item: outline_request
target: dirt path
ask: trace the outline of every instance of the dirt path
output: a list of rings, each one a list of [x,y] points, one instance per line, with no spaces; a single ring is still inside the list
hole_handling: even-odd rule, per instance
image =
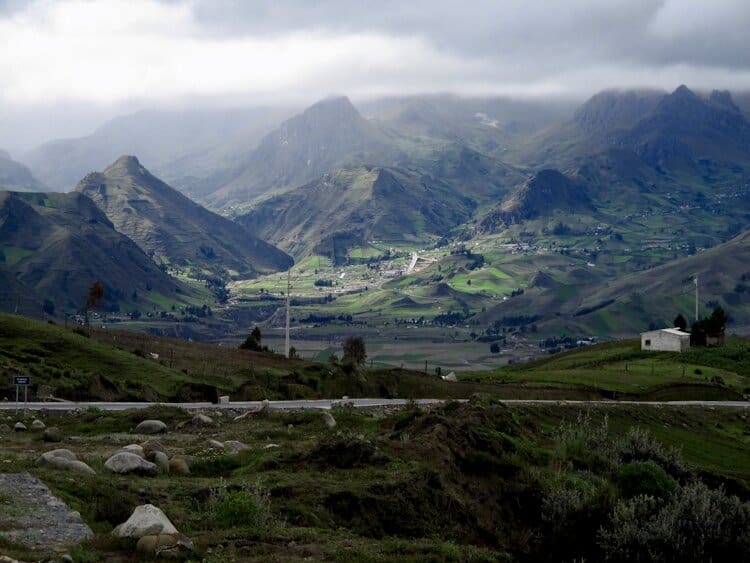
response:
[[[60,551],[94,536],[93,532],[81,519],[80,514],[72,510],[62,501],[53,495],[47,486],[37,478],[26,472],[11,474],[0,474],[0,536],[12,542],[36,551]]]

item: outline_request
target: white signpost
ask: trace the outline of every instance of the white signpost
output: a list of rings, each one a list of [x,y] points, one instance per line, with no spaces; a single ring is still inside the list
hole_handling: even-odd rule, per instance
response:
[[[22,387],[24,388],[24,408],[26,407],[28,395],[28,388],[31,384],[31,380],[30,376],[14,375],[13,378],[13,383],[16,387],[16,404],[20,403],[19,402],[19,388]]]

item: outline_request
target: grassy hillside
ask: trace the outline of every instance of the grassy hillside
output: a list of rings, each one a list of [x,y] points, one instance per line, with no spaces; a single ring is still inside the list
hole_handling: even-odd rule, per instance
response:
[[[158,506],[196,546],[189,558],[209,563],[311,560],[387,562],[392,561],[627,561],[631,552],[668,561],[743,560],[749,556],[747,511],[750,507],[750,462],[746,412],[737,409],[659,408],[648,407],[508,406],[477,397],[467,404],[452,403],[429,409],[332,409],[336,427],[327,428],[319,411],[272,412],[239,420],[209,412],[216,422],[209,428],[189,423],[193,414],[176,409],[157,408],[119,413],[88,411],[55,418],[42,416],[46,423],[58,425],[64,436],[77,436],[68,444],[97,474],[77,474],[33,465],[40,452],[48,448],[35,432],[14,433],[4,438],[3,465],[7,472],[31,471],[81,515],[97,537],[70,551],[75,561],[131,560],[135,541],[112,540],[111,529],[128,518],[135,506],[148,502]],[[126,444],[146,439],[132,432],[137,422],[149,418],[164,419],[170,430],[158,437],[158,444],[168,455],[186,458],[190,475],[160,474],[153,477],[108,475],[103,460]],[[0,538],[0,551],[25,560],[39,560],[48,555]],[[12,529],[16,516],[13,491],[3,491],[0,511],[1,530]],[[208,438],[221,441],[241,439],[249,448],[234,455],[207,447]],[[638,495],[651,495],[645,503]]]
[[[527,364],[510,366],[490,372],[461,374],[461,379],[468,381],[491,381],[510,384],[544,385],[574,388],[599,392],[610,398],[625,400],[633,398],[646,400],[741,399],[743,394],[750,395],[750,340],[738,337],[728,338],[726,346],[714,348],[693,348],[684,353],[646,352],[640,350],[640,342],[636,340],[613,342],[586,347],[544,358]]]

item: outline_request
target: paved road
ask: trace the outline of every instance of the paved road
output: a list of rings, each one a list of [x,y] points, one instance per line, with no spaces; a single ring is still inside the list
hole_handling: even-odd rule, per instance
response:
[[[247,401],[216,404],[205,402],[183,403],[112,402],[27,402],[25,408],[32,410],[69,410],[93,408],[115,411],[142,408],[158,405],[178,407],[189,410],[214,409],[257,409],[262,403],[258,401]],[[637,405],[641,406],[668,407],[731,408],[750,409],[750,402],[740,401],[677,401],[661,402],[627,401],[539,400],[510,399],[499,401],[504,404],[513,405],[572,405],[577,406],[590,405],[616,407]],[[352,399],[342,399],[270,401],[269,408],[279,410],[318,409],[330,409],[334,406],[348,403],[357,408],[388,406],[404,406],[412,401],[403,399],[354,398]],[[0,411],[24,408],[24,403],[0,402]],[[414,402],[421,405],[438,404],[444,401],[436,399],[419,399]]]

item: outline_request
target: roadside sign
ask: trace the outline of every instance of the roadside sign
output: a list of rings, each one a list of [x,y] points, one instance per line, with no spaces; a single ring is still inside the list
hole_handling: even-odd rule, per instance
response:
[[[30,376],[26,376],[17,375],[13,376],[13,384],[17,386],[27,386],[31,385]]]

